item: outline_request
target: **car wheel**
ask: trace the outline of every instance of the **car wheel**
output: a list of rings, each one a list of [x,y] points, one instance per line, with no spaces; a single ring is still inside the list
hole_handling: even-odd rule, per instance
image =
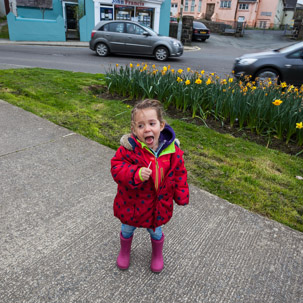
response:
[[[96,46],[95,50],[97,55],[103,57],[107,56],[109,54],[109,50],[106,44],[102,43],[98,43]]]
[[[200,40],[203,42],[205,42],[207,40],[203,38],[203,39]]]
[[[167,60],[169,54],[167,48],[162,46],[158,47],[155,51],[155,56],[158,61],[163,61]]]
[[[261,82],[265,83],[263,82],[267,82],[269,78],[272,82],[276,82],[279,83],[280,79],[281,81],[279,74],[277,70],[270,68],[264,68],[257,72],[255,76],[256,80],[260,83]]]

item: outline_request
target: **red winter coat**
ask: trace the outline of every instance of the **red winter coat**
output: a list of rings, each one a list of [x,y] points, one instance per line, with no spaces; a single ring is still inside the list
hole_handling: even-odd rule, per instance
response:
[[[137,227],[151,228],[155,228],[168,222],[172,216],[173,212],[173,198],[178,205],[185,205],[189,203],[189,192],[187,180],[187,173],[182,155],[183,151],[178,147],[174,141],[160,153],[160,155],[157,159],[148,148],[142,146],[141,142],[137,141],[133,136],[126,135],[121,138],[121,145],[111,161],[111,173],[116,183],[118,183],[118,190],[114,202],[114,215],[119,218],[122,223]],[[150,167],[152,174],[148,181],[142,182],[139,176],[139,171],[141,167],[147,167],[151,161],[152,163]]]

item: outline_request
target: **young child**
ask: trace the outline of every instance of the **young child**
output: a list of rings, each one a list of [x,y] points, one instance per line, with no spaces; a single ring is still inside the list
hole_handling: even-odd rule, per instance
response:
[[[164,266],[162,253],[164,238],[161,227],[171,219],[173,212],[173,200],[180,205],[185,205],[189,203],[189,192],[187,180],[187,172],[185,168],[181,150],[178,146],[173,129],[163,120],[163,111],[160,101],[147,99],[135,104],[131,116],[131,126],[132,134],[123,136],[120,141],[121,145],[111,161],[111,173],[118,186],[118,190],[114,202],[114,214],[122,223],[120,238],[121,249],[117,259],[117,266],[121,269],[129,268],[131,244],[136,227],[146,228],[151,237],[152,251],[151,268],[152,272],[161,272]]]

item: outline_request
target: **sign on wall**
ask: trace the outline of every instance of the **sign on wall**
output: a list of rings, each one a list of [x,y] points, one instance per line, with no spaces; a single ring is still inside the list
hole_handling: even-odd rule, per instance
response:
[[[16,0],[17,7],[18,6],[27,7],[31,7],[44,8],[51,9],[53,8],[52,3],[53,5],[52,0]]]

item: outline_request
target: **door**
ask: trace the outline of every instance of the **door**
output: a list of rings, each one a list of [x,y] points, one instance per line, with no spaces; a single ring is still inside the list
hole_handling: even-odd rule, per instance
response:
[[[207,4],[206,11],[205,19],[207,20],[211,20],[212,15],[214,14],[215,8],[215,4]]]
[[[79,40],[78,20],[78,5],[77,3],[69,2],[62,2],[63,4],[63,8],[65,24],[66,35],[66,39],[73,40]]]
[[[126,52],[130,53],[139,54],[143,54],[148,55],[152,53],[153,36],[142,35],[145,31],[144,28],[132,23],[126,23],[126,33],[127,37],[126,42],[125,48],[126,46]]]
[[[122,53],[126,52],[125,45],[127,41],[127,36],[125,32],[124,31],[124,24],[126,23],[120,22],[111,22],[113,23],[108,23],[103,26],[102,30],[102,34],[109,46],[111,51],[114,52]]]

